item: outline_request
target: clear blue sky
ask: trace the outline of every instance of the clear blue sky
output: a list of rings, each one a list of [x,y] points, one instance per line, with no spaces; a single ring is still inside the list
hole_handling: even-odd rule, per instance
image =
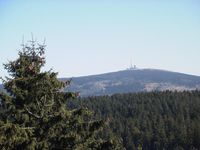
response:
[[[53,68],[54,70],[59,72],[59,77],[66,77],[96,74],[126,69],[130,64],[131,57],[134,63],[141,68],[153,68],[169,70],[191,74],[200,75],[200,0],[131,0],[103,0],[99,1],[91,0],[31,0],[25,1],[11,0],[0,0],[0,76],[8,75],[1,64],[16,58],[23,36],[25,41],[31,39],[32,32],[39,42],[43,42],[43,39],[46,38],[47,49],[46,53],[47,63],[45,69]]]

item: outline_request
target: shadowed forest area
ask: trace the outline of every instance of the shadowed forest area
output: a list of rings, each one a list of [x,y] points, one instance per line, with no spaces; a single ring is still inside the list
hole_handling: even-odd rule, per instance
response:
[[[102,118],[109,120],[109,125],[113,132],[123,139],[123,143],[124,147],[128,150],[140,149],[149,150],[159,150],[163,149],[172,150],[196,150],[200,149],[200,91],[184,92],[175,92],[167,91],[165,92],[134,93],[124,94],[116,94],[112,96],[104,96],[84,98],[79,99],[75,101],[71,101],[68,105],[72,108],[83,106],[88,108],[94,111],[97,117]]]

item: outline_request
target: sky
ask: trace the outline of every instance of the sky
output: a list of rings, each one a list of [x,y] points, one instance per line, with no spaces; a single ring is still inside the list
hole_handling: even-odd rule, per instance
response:
[[[25,42],[31,40],[31,33],[40,44],[46,38],[46,65],[43,70],[51,69],[59,73],[58,77],[71,77],[89,75],[124,70],[130,66],[130,61],[139,68],[150,68],[161,69],[185,73],[200,76],[200,0],[137,0],[103,0],[99,1],[91,0],[55,0],[57,1],[49,0],[9,0],[0,0],[0,76],[4,77],[8,75],[2,64],[17,58],[23,38]]]

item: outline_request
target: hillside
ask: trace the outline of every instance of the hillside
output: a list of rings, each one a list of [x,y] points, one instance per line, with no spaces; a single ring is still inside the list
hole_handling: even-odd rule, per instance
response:
[[[200,89],[200,77],[198,76],[189,75],[181,73],[167,71],[154,69],[137,69],[133,70],[127,70],[97,75],[86,76],[82,77],[76,77],[72,78],[72,82],[70,87],[64,90],[75,91],[80,91],[80,95],[82,96],[101,95],[110,95],[116,93],[141,92],[139,91],[156,91],[154,90],[160,91],[171,90],[173,91],[178,90],[176,91],[191,90]],[[62,78],[63,82],[69,78]]]
[[[161,70],[155,69],[134,69],[132,70],[125,70],[121,71],[102,74],[79,77],[65,78],[60,78],[60,80],[65,81],[69,79],[73,79],[72,80],[70,87],[66,88],[65,91],[79,91],[81,96],[90,96],[107,95],[111,95],[117,93],[123,93],[136,92],[147,91],[145,92],[154,91],[163,91],[168,90],[175,91],[193,90],[200,89],[200,77],[198,76],[191,75],[180,73]],[[2,85],[0,85],[0,90],[2,89]]]
[[[111,96],[101,96],[82,98],[78,100],[73,100],[68,104],[73,107],[85,106],[94,111],[96,115],[107,120],[113,132],[123,139],[123,144],[127,150],[136,150],[140,149],[147,150],[165,150],[199,150],[200,148],[200,92],[198,91],[173,92],[169,91],[163,92],[147,92],[135,93],[119,94],[115,94]],[[110,132],[107,131],[103,133]]]

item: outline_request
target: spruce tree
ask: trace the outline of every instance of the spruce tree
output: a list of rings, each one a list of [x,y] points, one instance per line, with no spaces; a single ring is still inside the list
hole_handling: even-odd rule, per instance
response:
[[[85,108],[70,109],[66,107],[67,99],[76,98],[78,94],[74,92],[64,92],[64,88],[69,85],[70,82],[62,82],[57,79],[57,74],[51,70],[47,71],[41,71],[41,69],[45,64],[45,45],[39,45],[34,41],[29,42],[31,43],[22,46],[22,50],[18,54],[18,58],[5,64],[5,68],[11,76],[2,81],[7,92],[1,92],[0,95],[1,104],[0,119],[0,149],[28,149],[32,150],[51,149],[67,149],[72,150],[99,149],[117,149],[112,140],[105,140],[98,138],[97,133],[103,127],[104,123],[102,120],[93,120],[92,112]]]

